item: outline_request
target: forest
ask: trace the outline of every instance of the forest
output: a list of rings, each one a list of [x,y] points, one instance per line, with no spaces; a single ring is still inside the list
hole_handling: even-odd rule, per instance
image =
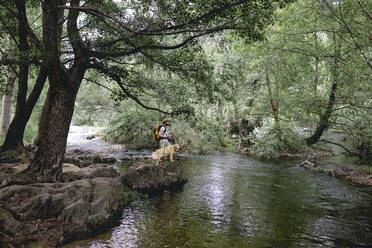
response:
[[[23,170],[0,177],[0,191],[13,186],[64,182],[63,169],[68,148],[67,141],[71,126],[99,127],[103,130],[89,138],[100,136],[107,144],[121,144],[127,149],[157,149],[157,144],[153,137],[153,128],[165,118],[171,119],[170,132],[185,154],[210,154],[217,151],[243,154],[261,161],[296,160],[315,168],[316,157],[341,155],[348,161],[352,161],[352,170],[368,177],[372,172],[372,2],[359,0],[275,0],[190,0],[184,1],[166,0],[0,0],[0,91],[2,95],[0,165],[5,170],[4,163],[26,164]],[[9,236],[11,232],[0,226],[0,238]],[[8,199],[0,192],[1,201]]]

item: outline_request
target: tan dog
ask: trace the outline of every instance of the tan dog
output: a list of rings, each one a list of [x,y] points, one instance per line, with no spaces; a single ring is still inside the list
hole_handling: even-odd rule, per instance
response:
[[[173,157],[174,153],[178,151],[180,149],[180,145],[179,144],[175,144],[164,148],[157,149],[152,155],[152,158],[156,165],[158,165],[159,162],[163,156],[170,156],[170,161],[173,162],[174,162]]]

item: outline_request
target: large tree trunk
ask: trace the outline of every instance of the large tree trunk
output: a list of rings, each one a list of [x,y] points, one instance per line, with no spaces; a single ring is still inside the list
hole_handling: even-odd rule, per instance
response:
[[[74,109],[74,104],[80,83],[82,79],[77,79],[76,81],[67,83],[70,86],[73,82],[75,87],[67,87],[62,81],[58,82],[54,81],[50,86],[48,92],[48,101],[45,102],[45,116],[44,114],[39,122],[43,124],[42,128],[39,127],[39,134],[38,149],[32,162],[26,172],[31,177],[35,176],[37,178],[31,178],[36,181],[59,181],[59,177],[62,170],[62,166],[66,147],[68,132]],[[56,80],[56,78],[51,79],[49,80]]]
[[[33,145],[38,146],[40,145],[41,137],[41,131],[45,129],[47,124],[46,125],[47,118],[48,120],[47,113],[47,107],[49,104],[50,92],[49,89],[44,103],[42,112],[39,121],[38,128],[38,132],[33,142]],[[61,9],[58,15],[58,27],[57,32],[58,46],[61,47],[62,37],[62,32],[64,20],[64,11],[65,10]],[[59,5],[62,6],[66,4],[66,0],[62,0]]]
[[[7,132],[10,123],[11,109],[11,103],[12,93],[16,77],[15,73],[10,69],[9,70],[7,76],[7,81],[5,90],[2,101],[1,125],[1,127],[0,136],[4,136]]]
[[[58,48],[60,28],[58,22],[59,17],[57,6],[66,1],[62,0],[50,0],[43,3],[43,26],[44,62],[47,67],[49,82],[49,87],[41,120],[43,127],[39,129],[39,136],[38,149],[29,167],[24,172],[27,178],[33,181],[53,182],[58,181],[61,174],[69,128],[73,113],[75,100],[86,69],[87,61],[80,45],[82,40],[78,35],[77,23],[78,13],[77,11],[70,10],[67,25],[69,38],[75,53],[74,63],[70,69],[66,69],[60,60],[59,47]],[[71,0],[71,6],[79,6],[79,0]]]

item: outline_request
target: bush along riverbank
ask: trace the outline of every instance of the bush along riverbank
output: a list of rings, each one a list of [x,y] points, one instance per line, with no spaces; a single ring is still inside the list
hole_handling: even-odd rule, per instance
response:
[[[180,188],[186,181],[182,176],[183,171],[179,162],[169,164],[166,160],[162,166],[155,166],[149,161],[143,161],[137,162],[125,170],[125,174],[121,174],[110,164],[85,162],[80,159],[82,167],[72,164],[65,163],[63,167],[62,182],[54,183],[38,183],[26,185],[14,185],[0,188],[0,247],[21,247],[32,242],[42,247],[57,247],[78,239],[84,239],[106,230],[111,226],[115,225],[117,219],[121,217],[122,209],[134,200],[155,193],[162,193],[165,189],[171,190]],[[0,178],[2,182],[12,175],[18,173],[27,167],[27,163],[0,163]],[[96,160],[104,161],[103,157],[99,160],[96,156]]]

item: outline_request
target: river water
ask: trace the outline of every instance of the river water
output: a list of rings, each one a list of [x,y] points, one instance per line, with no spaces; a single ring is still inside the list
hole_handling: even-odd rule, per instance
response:
[[[215,153],[203,156],[190,156],[182,162],[185,177],[189,180],[179,192],[167,192],[157,197],[134,202],[123,210],[122,217],[118,225],[110,230],[91,239],[75,242],[64,247],[120,248],[175,247],[253,247],[372,247],[372,189],[355,185],[323,175],[317,175],[293,162],[262,162],[243,155],[231,153]]]

